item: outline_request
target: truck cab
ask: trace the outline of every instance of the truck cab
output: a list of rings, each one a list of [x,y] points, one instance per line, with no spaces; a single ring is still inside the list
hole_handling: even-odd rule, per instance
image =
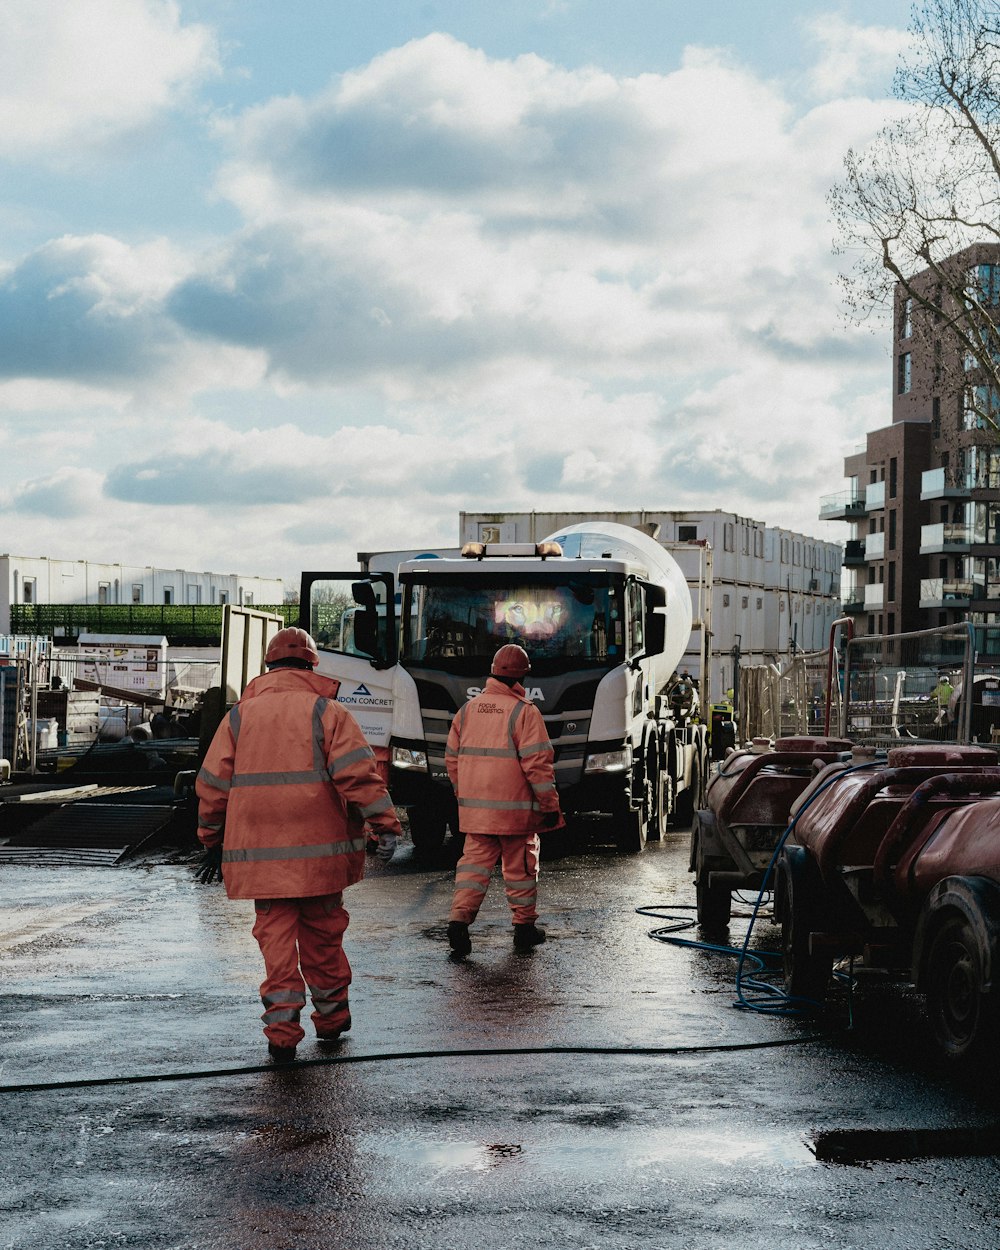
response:
[[[355,712],[368,739],[386,758],[393,801],[408,807],[411,833],[418,848],[439,846],[449,825],[456,831],[456,810],[444,762],[445,745],[454,713],[483,688],[495,651],[507,642],[522,644],[532,660],[524,687],[542,713],[554,748],[557,787],[564,812],[611,815],[621,849],[640,850],[648,837],[659,837],[671,816],[686,807],[703,774],[704,725],[673,725],[666,689],[670,675],[687,642],[691,625],[690,595],[682,575],[664,551],[656,562],[643,558],[637,542],[647,536],[623,527],[606,527],[597,545],[572,532],[538,544],[470,544],[460,557],[406,560],[393,573],[304,574],[302,588],[302,622],[320,645],[320,670],[341,678],[341,700]],[[622,529],[616,549],[607,529]]]

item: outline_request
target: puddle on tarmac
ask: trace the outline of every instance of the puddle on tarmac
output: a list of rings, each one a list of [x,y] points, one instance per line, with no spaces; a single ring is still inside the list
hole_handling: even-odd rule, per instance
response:
[[[628,1136],[586,1132],[559,1140],[546,1139],[520,1143],[430,1139],[409,1133],[371,1135],[358,1144],[359,1151],[383,1156],[389,1160],[440,1175],[447,1172],[485,1172],[526,1162],[532,1167],[558,1168],[571,1164],[597,1173],[607,1169],[613,1159],[613,1167],[637,1169],[666,1163],[688,1168],[694,1161],[727,1165],[767,1165],[794,1168],[815,1167],[818,1162],[804,1140],[785,1136],[735,1136],[722,1133],[653,1131]]]

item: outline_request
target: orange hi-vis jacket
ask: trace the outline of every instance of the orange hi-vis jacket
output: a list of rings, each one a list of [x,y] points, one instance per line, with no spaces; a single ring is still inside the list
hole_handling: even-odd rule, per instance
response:
[[[526,697],[523,686],[516,684],[512,688],[490,676],[481,694],[466,703],[453,718],[444,759],[458,802],[460,831],[495,835],[539,832],[543,827],[543,813],[560,811],[553,766],[553,751],[541,713]]]
[[[199,804],[199,837],[207,848],[223,843],[223,879],[230,898],[299,898],[335,894],[363,878],[365,859],[365,820],[381,832],[400,834],[399,821],[371,751],[351,713],[335,701],[339,683],[309,670],[280,667],[254,679],[216,732],[196,781]]]

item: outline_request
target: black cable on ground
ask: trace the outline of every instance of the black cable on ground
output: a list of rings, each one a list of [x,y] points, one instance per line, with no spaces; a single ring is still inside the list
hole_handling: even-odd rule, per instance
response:
[[[48,1091],[206,1079],[262,1072],[281,1073],[311,1067],[393,1061],[452,1058],[539,1055],[560,1055],[675,1056],[760,1050],[800,1045],[827,1039],[829,1034],[816,1033],[805,1036],[758,1042],[665,1047],[633,1047],[565,1046],[494,1048],[413,1051],[358,1055],[337,1055],[278,1064],[269,1063],[231,1068],[67,1080],[63,1081],[0,1085],[0,1094],[44,1092]]]

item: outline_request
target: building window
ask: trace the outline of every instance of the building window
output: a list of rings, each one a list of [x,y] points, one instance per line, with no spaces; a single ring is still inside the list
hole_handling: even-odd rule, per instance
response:
[[[896,528],[897,514],[895,508],[889,512],[888,545],[888,550],[895,550],[896,546]]]
[[[887,581],[887,601],[891,602],[895,601],[896,595],[896,564],[893,562],[888,564],[887,569],[888,578]]]
[[[897,393],[901,395],[909,393],[911,388],[911,354],[907,352],[899,355],[897,363]]]
[[[143,600],[143,588],[141,584],[133,584],[131,590],[131,602],[134,604],[141,604]]]
[[[1000,304],[1000,265],[992,264],[981,264],[969,270],[969,286],[968,295],[971,302],[989,306],[995,306]]]
[[[697,539],[697,525],[679,525],[677,532],[678,541],[692,541]]]
[[[895,632],[895,613],[889,613],[887,616],[887,633],[892,636]]]
[[[243,597],[244,606],[252,606],[254,602],[254,597],[253,592],[245,591]]]
[[[219,604],[223,605],[228,604],[229,600],[228,592],[224,591],[220,591],[218,600]]]
[[[192,584],[188,583],[186,587],[186,602],[190,605],[196,605],[201,603],[201,586],[198,584]]]
[[[901,338],[909,338],[912,336],[912,320],[913,302],[912,298],[908,298],[903,301],[902,315]]]
[[[31,604],[36,602],[36,597],[35,593],[36,585],[35,579],[30,579],[26,578],[22,580],[22,602],[25,604]]]
[[[724,523],[724,549],[727,551],[734,551],[734,525],[730,522]]]
[[[754,532],[754,556],[760,558],[764,557],[764,532],[757,528]]]
[[[165,586],[163,589],[163,601],[165,605],[172,605],[174,601],[174,590],[172,586]]]
[[[110,582],[99,582],[98,587],[98,604],[105,605],[110,602]]]
[[[789,540],[786,538],[781,538],[781,564],[789,564]]]
[[[889,464],[889,497],[894,499],[897,495],[897,487],[898,465],[897,457],[891,457]]]

